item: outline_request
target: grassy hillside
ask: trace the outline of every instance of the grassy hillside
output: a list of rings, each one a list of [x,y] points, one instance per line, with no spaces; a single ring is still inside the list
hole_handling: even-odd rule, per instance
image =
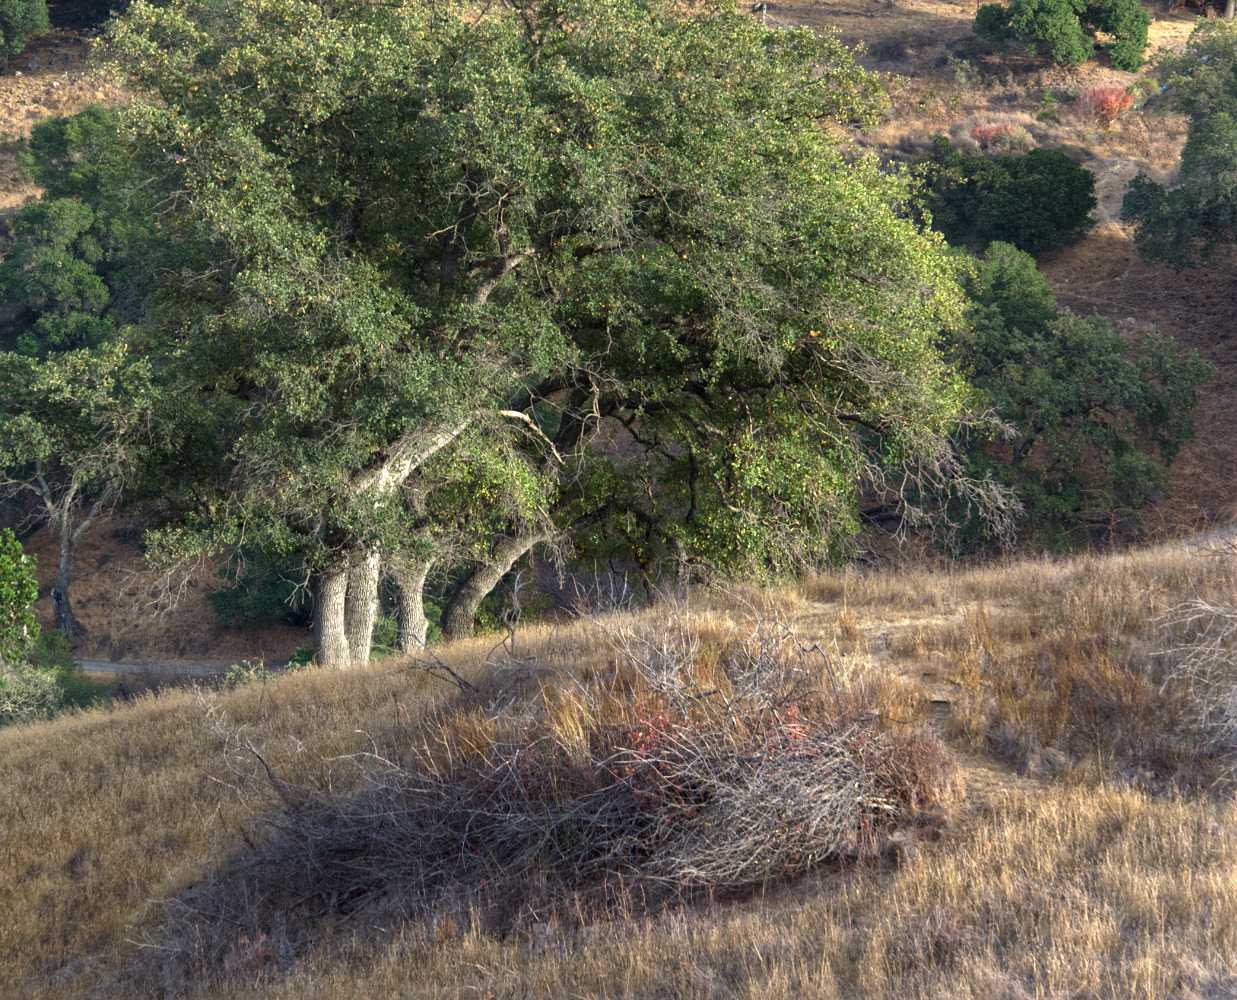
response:
[[[1058,562],[1028,561],[980,571],[827,575],[792,591],[698,596],[690,603],[543,627],[517,635],[515,655],[485,639],[444,648],[445,663],[477,687],[469,692],[402,661],[383,660],[364,673],[294,673],[228,691],[166,691],[132,703],[0,732],[6,860],[0,876],[0,994],[36,997],[192,995],[217,997],[606,996],[894,997],[1225,996],[1237,986],[1237,835],[1227,760],[1198,726],[1197,704],[1184,682],[1165,682],[1181,655],[1161,655],[1197,633],[1163,628],[1168,610],[1189,600],[1230,601],[1235,584],[1231,551],[1180,547]],[[544,881],[548,894],[493,926],[481,886],[449,896],[410,896],[379,848],[318,842],[315,865],[304,869],[306,816],[345,816],[356,794],[373,804],[375,759],[411,772],[464,775],[478,748],[522,745],[535,773],[568,773],[536,747],[596,746],[600,705],[628,739],[664,692],[638,666],[655,646],[697,681],[750,641],[761,625],[791,626],[799,644],[827,651],[796,660],[802,696],[847,709],[849,724],[916,764],[926,795],[901,805],[876,842],[820,859],[806,875],[666,900],[588,896],[587,886]],[[359,903],[339,892],[339,871],[377,876]],[[410,799],[393,792],[388,809],[406,815]],[[320,886],[313,898],[290,899],[299,885]],[[407,843],[407,859],[426,855],[420,840]],[[931,764],[941,743],[950,763]]]

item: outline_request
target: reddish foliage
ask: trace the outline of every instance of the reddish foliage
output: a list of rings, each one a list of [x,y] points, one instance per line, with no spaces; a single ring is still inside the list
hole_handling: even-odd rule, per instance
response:
[[[988,148],[995,140],[1011,136],[1013,128],[1010,122],[989,122],[976,124],[971,131],[972,138],[976,140],[982,148]]]
[[[1112,85],[1087,89],[1078,100],[1080,114],[1093,118],[1107,129],[1111,127],[1119,115],[1133,106],[1135,96],[1129,90],[1118,85]]]

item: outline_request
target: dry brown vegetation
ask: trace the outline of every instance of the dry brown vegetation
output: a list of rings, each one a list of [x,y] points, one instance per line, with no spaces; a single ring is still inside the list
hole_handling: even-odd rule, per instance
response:
[[[1227,759],[1205,738],[1189,691],[1165,681],[1181,638],[1163,633],[1164,612],[1193,599],[1232,604],[1236,583],[1231,552],[1180,547],[1065,561],[1023,561],[971,571],[846,572],[819,577],[792,591],[699,596],[684,630],[682,606],[526,630],[512,653],[482,640],[444,648],[445,661],[478,689],[473,693],[389,659],[360,674],[294,673],[227,692],[164,691],[128,704],[0,733],[6,861],[0,881],[0,996],[287,996],[533,996],[1197,997],[1230,995],[1237,980],[1237,837]],[[524,746],[529,776],[577,775],[556,755],[576,747],[577,765],[597,749],[596,733],[630,734],[651,709],[673,711],[668,693],[724,688],[759,622],[778,618],[795,629],[794,650],[819,644],[830,656],[785,659],[795,699],[814,698],[838,734],[834,683],[853,720],[905,749],[903,760],[929,762],[942,736],[956,767],[932,765],[901,787],[927,790],[869,845],[842,845],[792,869],[801,876],[747,879],[739,891],[672,894],[656,906],[630,891],[589,912],[562,870],[536,883],[534,851],[514,867],[525,893],[500,923],[487,921],[477,893],[447,901],[391,885],[351,898],[338,874],[369,870],[381,852],[324,836],[313,854],[274,850],[303,814],[238,744],[255,747],[288,789],[311,790],[337,819],[376,794],[409,815],[427,804],[410,798],[409,774],[455,782]],[[640,643],[658,636],[692,651],[667,689]],[[200,904],[222,886],[233,925]],[[502,876],[503,865],[473,856],[462,871]],[[405,865],[424,841],[406,842]]]

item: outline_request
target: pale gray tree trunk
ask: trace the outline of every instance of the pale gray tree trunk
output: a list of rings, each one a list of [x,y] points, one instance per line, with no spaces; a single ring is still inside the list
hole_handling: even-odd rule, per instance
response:
[[[74,525],[73,514],[78,508],[78,498],[82,483],[73,476],[65,487],[54,489],[45,477],[42,462],[37,462],[33,488],[42,500],[50,521],[57,531],[59,544],[57,571],[50,593],[56,627],[71,638],[80,635],[84,631],[73,613],[70,597],[70,588],[76,550],[86,532],[111,501],[116,491],[112,483],[105,485],[101,496],[91,505],[83,518]]]
[[[1235,15],[1237,12],[1237,0],[1227,0],[1224,16],[1226,20],[1233,20]]]
[[[345,622],[346,601],[349,578],[349,561],[347,553],[343,553],[319,573],[314,613],[315,641],[315,651],[318,663],[323,668],[339,670],[346,669],[352,664]]]
[[[547,540],[543,533],[504,538],[497,543],[489,559],[479,564],[474,571],[457,589],[443,613],[443,637],[454,640],[473,636],[475,617],[481,601],[494,589],[518,559],[528,552],[539,542]]]
[[[368,662],[377,613],[382,559],[379,547],[375,545],[365,552],[354,553],[349,565],[347,589],[345,604],[345,632],[353,666],[363,666]]]
[[[428,623],[424,610],[423,595],[425,582],[434,560],[430,559],[402,561],[390,568],[397,592],[398,649],[405,654],[414,654],[423,649],[426,643]]]

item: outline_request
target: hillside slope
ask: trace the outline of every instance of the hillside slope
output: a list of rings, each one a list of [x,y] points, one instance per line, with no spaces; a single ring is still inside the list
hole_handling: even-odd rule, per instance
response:
[[[842,574],[822,577],[793,592],[745,592],[521,633],[514,658],[483,639],[445,649],[447,663],[481,689],[475,698],[403,661],[380,661],[361,674],[300,672],[227,692],[170,691],[106,710],[0,731],[1,823],[6,833],[0,883],[0,994],[33,997],[429,997],[433,996],[644,997],[1221,997],[1237,989],[1237,814],[1231,797],[1208,792],[1220,764],[1189,736],[1189,701],[1179,689],[1162,690],[1152,654],[1164,641],[1156,617],[1182,600],[1231,596],[1234,584],[1232,552],[1180,546],[1120,556],[1028,562],[968,573]],[[393,918],[389,904],[355,910],[333,893],[242,930],[217,925],[201,894],[221,877],[261,897],[263,843],[297,829],[297,788],[326,787],[346,796],[367,761],[406,761],[437,718],[473,735],[548,711],[571,726],[568,696],[623,668],[623,634],[666,635],[683,623],[711,650],[757,620],[782,622],[829,652],[833,672],[815,678],[825,697],[862,698],[906,739],[946,738],[957,774],[895,837],[896,847],[866,861],[823,864],[809,877],[644,915],[622,910],[603,920],[573,917],[570,908],[523,913],[498,937],[440,910],[438,918]],[[194,962],[195,948],[219,948],[221,958]],[[281,775],[282,787],[265,781],[264,766]]]

